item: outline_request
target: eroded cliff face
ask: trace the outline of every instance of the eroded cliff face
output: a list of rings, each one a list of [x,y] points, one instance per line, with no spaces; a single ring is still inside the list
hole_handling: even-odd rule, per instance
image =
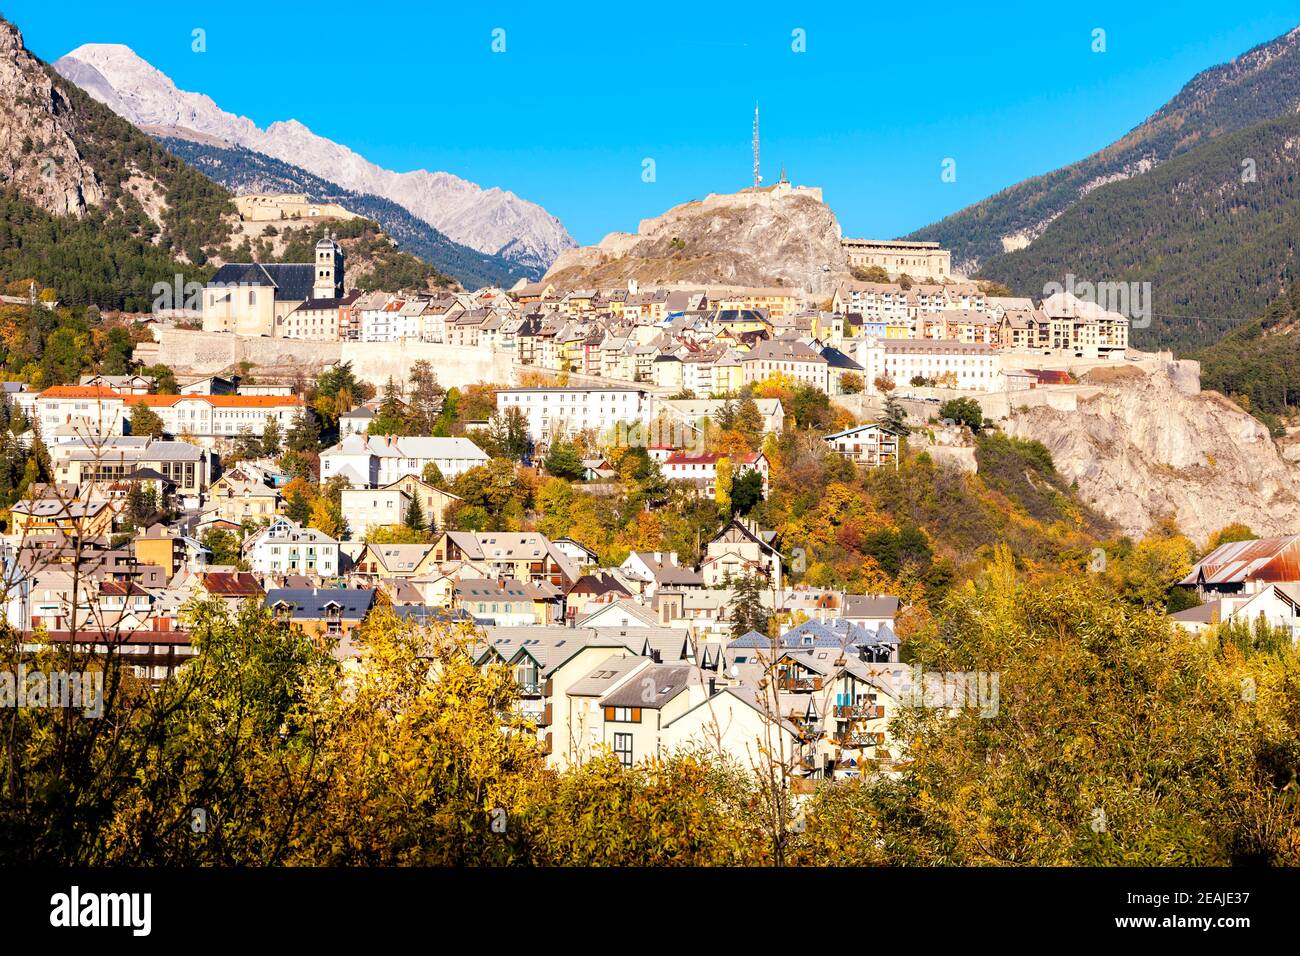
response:
[[[1261,535],[1295,532],[1300,526],[1300,465],[1284,459],[1264,426],[1218,393],[1188,394],[1168,371],[1149,374],[1128,368],[1132,374],[1089,383],[1101,386],[1100,394],[1081,400],[1075,413],[1042,406],[1015,412],[1005,427],[1011,435],[1039,440],[1049,449],[1059,472],[1078,484],[1079,496],[1131,536],[1141,536],[1163,516],[1173,514],[1183,532],[1202,543],[1215,531],[1232,522],[1242,522]]]
[[[838,224],[831,210],[813,194],[796,190],[780,193],[751,189],[734,194],[720,194],[677,206],[660,216],[641,221],[637,234],[611,233],[597,245],[563,251],[545,278],[562,288],[620,286],[633,277],[643,284],[682,282],[706,285],[786,286],[802,288],[817,296],[830,296],[837,282],[849,277]]]
[[[0,18],[0,188],[13,188],[24,198],[50,214],[82,216],[88,208],[102,205],[105,197],[104,187],[90,163],[83,157],[73,137],[71,107],[41,63],[25,49],[19,30]]]

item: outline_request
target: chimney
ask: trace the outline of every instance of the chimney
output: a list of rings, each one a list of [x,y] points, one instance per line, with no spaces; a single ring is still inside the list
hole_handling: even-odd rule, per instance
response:
[[[710,698],[716,694],[716,677],[710,676],[708,679],[708,695]]]
[[[654,649],[651,652],[651,658],[653,662],[657,664],[662,663],[662,654],[660,650]]]

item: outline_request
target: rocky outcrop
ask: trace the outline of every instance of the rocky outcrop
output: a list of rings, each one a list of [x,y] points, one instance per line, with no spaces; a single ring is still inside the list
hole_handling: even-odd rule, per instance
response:
[[[0,188],[14,189],[26,200],[52,214],[81,216],[90,208],[103,205],[106,190],[91,164],[83,157],[73,137],[71,107],[42,63],[26,50],[19,30],[0,18]]]
[[[294,165],[346,189],[390,199],[457,242],[484,253],[500,255],[538,273],[574,242],[558,219],[538,205],[499,188],[486,188],[448,173],[422,170],[400,173],[380,167],[342,145],[318,135],[296,120],[271,123],[264,131],[248,118],[224,111],[207,95],[179,90],[170,78],[136,55],[130,48],[119,44],[85,44],[55,62],[55,70],[138,127],[159,135],[201,139],[244,147]]]
[[[1017,411],[1005,425],[1009,434],[1041,441],[1050,451],[1057,468],[1067,481],[1077,482],[1079,497],[1131,536],[1140,536],[1164,515],[1174,515],[1182,531],[1202,543],[1215,531],[1232,522],[1243,522],[1260,535],[1294,532],[1300,524],[1300,467],[1284,459],[1264,426],[1217,392],[1193,394],[1178,381],[1176,366],[1147,373],[1133,367],[1086,374],[1081,381],[1100,387],[1096,394],[1081,399],[1073,412],[1042,406]]]
[[[703,285],[788,286],[802,288],[817,296],[830,296],[836,283],[849,277],[847,259],[840,242],[840,229],[832,211],[821,201],[820,190],[780,185],[731,194],[711,194],[706,199],[680,205],[657,217],[641,221],[637,233],[610,233],[597,245],[563,252],[545,276],[561,288],[618,286],[633,278],[643,284],[695,283]]]

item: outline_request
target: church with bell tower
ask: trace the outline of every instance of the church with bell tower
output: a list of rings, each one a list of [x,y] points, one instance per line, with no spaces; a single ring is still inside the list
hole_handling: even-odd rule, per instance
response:
[[[345,298],[344,250],[331,233],[326,233],[315,246],[315,261],[311,263],[228,263],[222,266],[204,288],[202,307],[204,331],[232,332],[240,335],[280,337],[286,335],[288,328],[302,326],[305,315],[316,321],[319,314],[336,314]]]

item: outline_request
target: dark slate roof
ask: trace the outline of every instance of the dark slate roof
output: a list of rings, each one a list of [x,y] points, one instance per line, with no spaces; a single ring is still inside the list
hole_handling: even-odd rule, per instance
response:
[[[838,349],[833,347],[827,347],[822,350],[822,357],[826,359],[830,366],[836,368],[841,368],[854,371],[863,371],[862,366],[847,355]]]
[[[315,280],[315,266],[311,264],[282,264],[230,263],[221,267],[210,280],[209,286],[217,285],[276,286],[275,298],[282,300],[306,300],[311,297]]]
[[[173,484],[175,483],[156,470],[148,468],[140,468],[123,477],[127,480],[136,481],[150,481],[161,482],[165,484]]]
[[[306,300],[311,296],[315,280],[315,268],[313,264],[271,264],[263,267],[278,288],[277,299]]]
[[[327,604],[334,603],[340,606],[342,620],[361,620],[374,604],[375,591],[371,589],[323,588],[279,588],[268,590],[263,604],[270,609],[282,603],[292,604],[292,618],[313,620],[323,618]]]
[[[270,285],[273,281],[261,265],[254,263],[229,263],[220,267],[209,281],[208,285],[251,285],[255,286]]]
[[[640,708],[658,710],[683,691],[691,680],[692,668],[689,664],[655,664],[648,667],[615,691],[601,699],[602,706]]]
[[[359,290],[354,290],[341,297],[315,298],[308,297],[295,311],[307,311],[340,308],[351,304],[357,300],[361,294]],[[314,290],[314,277],[312,287]]]
[[[791,629],[781,636],[779,643],[780,648],[813,648],[822,647],[849,648],[861,646],[892,645],[900,642],[888,625],[883,625],[877,630],[866,629],[843,620],[831,620],[823,622],[811,620]],[[729,648],[746,648],[771,649],[772,643],[769,637],[753,630],[730,643]],[[805,638],[810,638],[813,643],[805,643]]]

